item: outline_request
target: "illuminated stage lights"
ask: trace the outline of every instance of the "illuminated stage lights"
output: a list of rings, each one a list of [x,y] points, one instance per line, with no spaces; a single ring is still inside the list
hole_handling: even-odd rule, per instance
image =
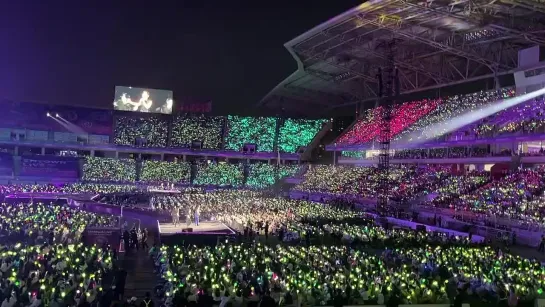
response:
[[[51,115],[48,111],[46,114],[47,117],[51,117]]]
[[[59,118],[60,116],[57,112],[55,115],[56,118]]]

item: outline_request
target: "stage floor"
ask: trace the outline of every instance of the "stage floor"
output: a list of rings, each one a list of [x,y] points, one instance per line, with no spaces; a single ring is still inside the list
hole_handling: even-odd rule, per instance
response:
[[[206,221],[199,223],[199,227],[192,223],[189,227],[185,222],[181,223],[176,226],[172,223],[159,223],[159,231],[161,235],[171,235],[184,233],[185,234],[198,234],[221,235],[233,235],[236,233],[223,223],[218,221]],[[189,228],[192,228],[192,232],[183,231]]]

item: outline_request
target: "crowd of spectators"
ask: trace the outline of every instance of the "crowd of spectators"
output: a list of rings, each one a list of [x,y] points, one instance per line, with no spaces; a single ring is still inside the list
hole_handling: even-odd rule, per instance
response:
[[[392,113],[390,139],[398,141],[402,140],[408,142],[420,140],[431,140],[441,136],[451,134],[447,126],[450,120],[468,112],[477,111],[490,104],[515,96],[515,91],[509,88],[499,90],[483,91],[466,95],[457,95],[442,99],[425,100],[412,102],[407,102],[394,107]],[[339,138],[336,143],[342,145],[355,145],[368,143],[379,138],[382,125],[382,106],[366,111],[354,126]],[[525,126],[530,129],[541,125],[528,122]],[[486,127],[482,127],[483,131],[487,131]]]
[[[507,98],[515,97],[515,93],[514,89],[508,88],[503,89],[490,91],[482,91],[470,94],[451,96],[441,100],[437,107],[431,112],[425,116],[421,117],[418,121],[408,127],[394,138],[394,140],[415,141],[420,140],[433,139],[443,135],[448,132],[446,125],[449,123],[449,120],[466,113],[477,111],[486,106]]]
[[[357,192],[357,181],[361,180],[369,175],[373,172],[372,168],[360,167],[354,167],[338,165],[312,165],[303,177],[303,181],[294,188],[296,191],[315,192],[336,195],[351,194],[355,195]]]
[[[84,245],[80,240],[86,226],[97,226],[106,227],[119,224],[116,218],[96,215],[60,205],[36,203],[22,203],[8,204],[2,203],[0,207],[0,236],[2,240],[0,247],[0,299],[3,307],[22,306],[87,306],[96,305],[100,301],[102,305],[108,301],[107,294],[112,285],[114,264],[113,252],[108,248]]]
[[[484,147],[457,147],[441,148],[419,149],[410,149],[396,150],[392,157],[398,159],[426,159],[449,158],[483,157],[498,155],[498,154],[491,154],[486,146]]]
[[[442,166],[430,166],[424,168],[404,167],[396,169],[390,172],[391,192],[391,199],[402,202],[410,200],[420,196],[429,194],[436,190],[444,184],[444,180],[450,176],[449,168]],[[368,190],[367,194],[377,196],[376,191],[369,189]],[[375,182],[378,179],[372,178]]]
[[[446,204],[454,201],[463,195],[470,193],[486,184],[491,181],[490,175],[486,172],[472,172],[465,175],[452,176],[445,178],[440,187],[432,192],[436,195],[433,202],[437,204],[441,203]]]
[[[299,147],[308,145],[323,126],[326,120],[290,119],[292,118],[282,119],[271,117],[210,116],[185,114],[173,116],[169,143],[169,121],[165,118],[156,115],[138,117],[132,116],[120,116],[116,118],[115,123],[114,144],[142,147],[165,147],[169,146],[187,148],[191,146],[194,141],[202,141],[202,148],[217,150],[223,149],[240,151],[244,144],[256,144],[259,152],[271,152],[275,150],[275,141],[280,152],[295,153]]]
[[[341,154],[344,157],[361,159],[367,158],[366,157],[365,151],[342,151]]]
[[[451,185],[446,186],[442,189],[438,190],[440,197],[433,200],[431,204],[437,207],[448,208],[460,211],[468,211],[480,214],[492,215],[498,217],[505,217],[511,219],[543,223],[545,210],[544,203],[540,201],[534,201],[535,197],[541,195],[545,189],[545,171],[542,167],[535,169],[524,169],[518,170],[500,178],[490,181],[486,175],[478,173],[470,174],[458,179],[454,187]]]
[[[136,161],[132,159],[119,159],[95,157],[87,157],[83,167],[83,174],[82,179],[85,181],[114,182],[134,182],[136,179]]]
[[[241,186],[244,182],[243,164],[231,164],[224,162],[210,162],[210,163],[197,164],[197,174],[192,184],[199,185],[230,186],[234,187]]]
[[[465,138],[471,137],[476,138],[490,138],[502,135],[508,135],[516,133],[544,133],[545,131],[543,128],[545,121],[543,110],[545,106],[545,100],[542,97],[530,100],[509,108],[502,110],[474,123],[468,125],[459,129],[456,134],[464,133]]]
[[[396,139],[400,138],[404,135],[408,136],[407,141],[423,138],[430,139],[440,136],[442,140],[477,139],[492,138],[497,136],[508,135],[519,133],[525,134],[532,133],[544,133],[545,119],[543,111],[545,104],[545,100],[542,98],[533,99],[495,113],[480,120],[471,123],[453,132],[447,132],[446,128],[449,124],[449,119],[468,112],[477,111],[490,104],[515,96],[515,91],[511,89],[505,89],[498,91],[482,92],[448,99],[436,109],[436,112],[449,115],[430,120],[430,116],[426,116],[421,119],[422,124],[417,123],[411,126],[400,134]],[[449,113],[440,109],[443,107],[450,109]],[[445,129],[440,126],[444,125]]]
[[[116,118],[115,123],[114,144],[142,147],[165,147],[169,146],[186,148],[191,146],[192,142],[197,141],[202,142],[202,148],[215,150],[224,149],[239,151],[245,143],[257,144],[258,151],[265,152],[274,152],[274,144],[278,139],[278,150],[282,152],[295,153],[299,147],[308,145],[323,126],[326,120],[293,119],[289,118],[282,120],[277,134],[277,124],[278,118],[274,117],[212,116],[183,114],[173,117],[171,127],[170,144],[169,141],[169,121],[161,116],[146,116],[142,117],[126,116],[120,116]]]
[[[279,180],[285,177],[289,177],[294,175],[299,169],[299,165],[274,165],[262,163],[258,163],[249,165],[249,170],[246,185],[250,187],[259,188],[265,188],[273,185]]]
[[[295,153],[299,147],[309,145],[316,135],[325,124],[324,120],[291,119],[289,118],[282,121],[282,123],[279,128],[278,141],[278,149],[280,152]]]
[[[174,147],[190,147],[193,141],[201,141],[204,149],[222,149],[223,134],[223,130],[225,122],[225,117],[209,116],[200,115],[198,116],[181,115],[174,117],[172,125],[171,145]]]
[[[227,129],[225,139],[225,149],[240,151],[245,144],[256,144],[258,152],[272,152],[274,147],[274,143],[276,132],[276,128],[277,118],[273,117],[251,117],[229,116],[227,118]]]
[[[310,193],[319,193],[347,197],[377,198],[378,193],[378,189],[381,176],[381,170],[371,167],[361,167],[325,165],[317,165],[311,167],[303,177],[303,181],[294,188],[294,190]],[[390,185],[393,187],[391,191],[391,199],[397,201],[403,202],[416,197],[433,192],[441,183],[444,178],[448,177],[448,172],[446,168],[438,167],[417,168],[412,167],[391,168],[389,176]]]
[[[240,231],[244,227],[251,228],[256,231],[258,230],[257,224],[268,224],[271,232],[287,226],[290,220],[297,218],[311,219],[316,218],[333,219],[358,217],[359,213],[322,205],[318,203],[263,196],[260,192],[245,190],[221,190],[204,193],[193,193],[177,195],[159,195],[153,197],[152,203],[153,209],[168,213],[176,207],[183,216],[195,206],[199,206],[200,215],[203,220],[210,219],[223,221],[231,225],[240,225]]]
[[[157,293],[165,296],[167,304],[177,305],[208,300],[234,304],[268,302],[273,305],[355,305],[378,304],[382,305],[442,303],[459,305],[470,302],[479,306],[497,306],[508,299],[513,306],[531,304],[543,295],[541,279],[545,272],[540,262],[523,258],[485,246],[475,244],[468,238],[449,237],[448,235],[395,228],[384,228],[364,218],[357,212],[308,202],[263,197],[256,193],[244,191],[228,191],[215,193],[169,196],[156,200],[157,207],[167,211],[176,205],[182,214],[198,203],[203,217],[227,222],[234,220],[243,225],[245,238],[263,233],[265,240],[249,243],[221,243],[214,247],[180,246],[163,246],[153,252],[156,267],[165,284]],[[288,244],[294,240],[303,244]],[[270,239],[269,234],[279,239]]]
[[[525,259],[508,253],[472,243],[469,239],[376,225],[362,213],[347,208],[266,196],[257,191],[227,191],[155,196],[152,201],[154,210],[169,212],[176,206],[182,215],[198,204],[203,219],[219,220],[234,225],[240,225],[245,239],[262,235],[259,240],[240,243],[224,242],[214,246],[158,246],[149,250],[162,282],[154,293],[165,298],[165,306],[184,306],[193,302],[204,305],[206,301],[228,304],[295,305],[323,306],[328,305],[360,305],[377,304],[386,305],[440,303],[451,304],[474,303],[480,306],[496,306],[505,299],[517,305],[528,304],[543,296],[541,281],[545,272],[539,261]],[[84,301],[103,304],[111,298],[115,265],[112,250],[78,243],[85,226],[108,226],[118,223],[115,218],[98,216],[65,206],[37,204],[1,204],[0,209],[0,231],[4,244],[0,247],[1,299],[9,304],[14,301],[23,306],[47,306],[80,305]],[[302,243],[293,245],[294,240]]]
[[[336,140],[336,144],[345,145],[354,145],[367,143],[379,138],[383,124],[383,114],[384,110],[381,106],[373,109],[366,111],[361,119],[349,130]],[[420,101],[407,102],[397,106],[393,107],[390,124],[390,139],[400,133],[423,117],[437,108],[442,100],[424,100]]]
[[[391,200],[403,203],[419,199],[424,196],[432,200],[423,203],[422,206],[429,206],[452,209],[456,212],[465,212],[477,215],[493,216],[530,223],[541,224],[545,223],[545,202],[540,197],[545,190],[545,169],[541,168],[531,169],[521,169],[496,178],[492,180],[489,172],[475,171],[462,175],[453,174],[447,167],[428,167],[419,168],[403,167],[390,169],[389,179],[391,188],[389,192]],[[294,188],[295,191],[319,194],[363,201],[376,198],[378,194],[380,179],[380,172],[377,168],[321,165],[311,167],[303,177],[303,181]]]
[[[118,217],[108,216],[101,216],[66,206],[52,204],[15,202],[17,203],[4,203],[0,204],[0,233],[3,242],[12,242],[10,243],[25,242],[31,244],[40,244],[46,242],[53,244],[54,242],[67,244],[80,241],[83,232],[87,226],[104,227],[114,227],[119,225]]]
[[[355,305],[377,304],[386,305],[439,303],[452,304],[471,303],[480,306],[494,306],[506,300],[515,305],[529,304],[543,296],[542,281],[545,271],[540,262],[523,258],[479,244],[472,243],[471,238],[450,237],[446,235],[378,225],[365,214],[349,206],[336,206],[267,196],[261,192],[238,190],[211,191],[193,190],[180,195],[155,194],[150,201],[150,209],[170,214],[176,207],[182,218],[198,205],[202,220],[220,220],[243,233],[243,243],[223,242],[214,247],[180,246],[159,246],[149,250],[163,283],[154,290],[158,296],[164,296],[166,306],[183,306],[194,301],[202,305],[206,301],[228,304],[265,304],[322,306],[327,305]],[[108,249],[78,243],[86,226],[111,226],[120,223],[116,218],[97,215],[61,205],[34,203],[0,204],[0,234],[4,243],[0,248],[0,297],[9,304],[13,300],[24,306],[77,305],[86,300],[91,304],[108,299],[114,268],[114,254]],[[504,204],[506,199],[526,203],[539,201],[526,197],[543,191],[543,170],[521,170],[493,182],[483,173],[444,177],[446,171],[441,168],[401,168],[392,170],[390,180],[398,184],[398,188],[418,194],[415,182],[421,182],[420,187],[429,187],[444,181],[435,191],[465,201],[469,191],[477,191],[482,199]],[[360,168],[353,173],[343,167],[342,176],[359,176],[371,182],[376,175],[376,169]]]
[[[58,184],[16,184],[0,185],[0,194],[7,195],[18,193],[56,193],[73,194],[96,193],[103,193],[126,192],[136,191],[138,187],[131,184],[114,184],[94,183],[80,183]]]
[[[435,159],[458,158],[481,157],[506,156],[511,156],[515,154],[509,149],[503,149],[492,153],[487,146],[475,146],[473,147],[447,147],[437,148],[415,149],[398,149],[390,151],[390,157],[394,159]],[[376,160],[379,156],[377,154],[373,155],[365,155],[366,151],[343,151],[342,154],[345,157]],[[520,152],[516,154],[521,155],[543,155],[543,150],[534,150],[527,153]]]
[[[159,116],[133,117],[135,116],[118,116],[115,120],[114,143],[120,145],[125,145],[141,147],[166,147],[168,138],[168,121]]]
[[[156,182],[179,183],[188,183],[190,179],[191,168],[189,163],[181,161],[175,162],[159,161],[147,160],[142,162],[142,165],[140,177],[140,181],[145,182]]]

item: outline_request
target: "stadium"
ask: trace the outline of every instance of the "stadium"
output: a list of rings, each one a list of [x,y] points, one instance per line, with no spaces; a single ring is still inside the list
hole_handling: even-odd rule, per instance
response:
[[[424,2],[373,0],[362,4],[319,25],[285,44],[299,68],[264,96],[255,106],[271,116],[208,115],[209,105],[177,106],[172,91],[117,86],[111,110],[4,100],[0,124],[0,299],[2,306],[136,306],[139,299],[141,306],[300,306],[541,306],[545,304],[545,154],[542,143],[545,138],[545,5],[535,1],[432,1]]]

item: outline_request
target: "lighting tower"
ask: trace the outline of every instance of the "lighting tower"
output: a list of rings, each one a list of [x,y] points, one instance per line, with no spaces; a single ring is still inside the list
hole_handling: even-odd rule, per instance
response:
[[[399,93],[398,71],[394,63],[394,59],[396,51],[396,42],[393,38],[392,40],[384,42],[378,46],[384,53],[386,57],[386,62],[384,67],[379,70],[378,78],[379,86],[379,95],[381,110],[381,128],[379,136],[380,149],[378,166],[379,170],[379,182],[377,202],[377,211],[379,215],[385,215],[388,210],[388,201],[390,193],[389,169],[390,169],[389,159],[390,155],[391,122],[392,112],[392,107],[395,102],[395,98]]]

